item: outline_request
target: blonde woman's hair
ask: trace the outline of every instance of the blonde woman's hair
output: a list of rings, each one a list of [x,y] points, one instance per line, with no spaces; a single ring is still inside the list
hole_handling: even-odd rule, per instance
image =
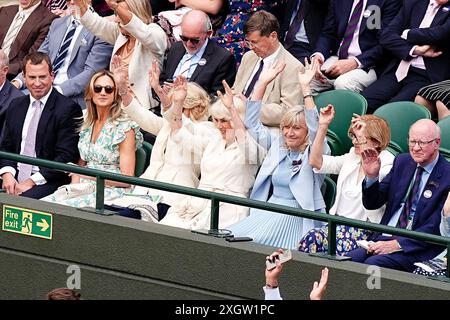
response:
[[[373,115],[362,115],[361,119],[366,125],[365,131],[366,139],[370,139],[379,145],[375,148],[380,152],[385,149],[388,145],[390,141],[391,135],[389,126],[385,120],[377,116]],[[348,133],[352,133],[352,127],[350,126]]]
[[[183,108],[190,110],[190,117],[193,122],[198,122],[207,121],[209,116],[209,108],[211,101],[210,97],[206,91],[200,86],[194,82],[187,82],[187,95],[185,100],[183,104]],[[173,91],[170,91],[167,98],[172,99]]]
[[[102,70],[93,75],[89,83],[86,88],[85,93],[86,115],[83,123],[81,127],[81,131],[93,125],[96,120],[98,119],[98,115],[95,103],[93,102],[94,88],[94,84],[98,78],[105,76],[110,78],[112,80],[114,87],[114,92],[113,90],[114,98],[113,103],[110,109],[109,116],[111,121],[118,119],[122,115],[122,111],[120,107],[121,101],[115,81],[112,73],[106,70]]]
[[[210,112],[211,116],[215,118],[224,120],[229,121],[231,120],[231,115],[227,108],[223,104],[220,99],[218,99],[211,105]],[[245,111],[246,105],[244,101],[239,98],[235,96],[233,97],[234,105],[240,118],[243,120],[245,115]]]
[[[130,11],[134,14],[142,21],[146,24],[150,24],[153,20],[152,15],[152,11],[150,3],[150,1],[146,0],[124,0],[127,4],[129,8]]]

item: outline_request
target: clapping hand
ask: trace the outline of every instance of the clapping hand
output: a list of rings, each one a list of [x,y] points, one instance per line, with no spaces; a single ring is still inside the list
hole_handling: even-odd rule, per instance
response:
[[[276,78],[278,74],[279,74],[283,71],[286,66],[285,62],[280,60],[276,60],[269,68],[266,68],[262,71],[258,80],[258,81],[267,85],[269,83]]]
[[[233,94],[232,90],[227,83],[226,80],[222,80],[222,84],[223,84],[225,90],[225,94],[223,94],[219,91],[217,91],[217,95],[220,99],[223,104],[227,109],[232,109],[230,108],[234,107]]]
[[[334,118],[335,112],[333,105],[329,104],[325,107],[320,109],[319,120],[319,125],[324,125],[328,127]]]

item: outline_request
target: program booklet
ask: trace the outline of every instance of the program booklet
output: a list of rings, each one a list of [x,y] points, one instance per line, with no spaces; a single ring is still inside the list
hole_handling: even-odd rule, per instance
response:
[[[362,240],[358,240],[357,242],[356,240],[357,245],[367,250],[369,249],[369,245],[372,244],[376,243],[373,241]],[[404,250],[402,249],[398,249],[392,252],[390,253],[400,252]]]

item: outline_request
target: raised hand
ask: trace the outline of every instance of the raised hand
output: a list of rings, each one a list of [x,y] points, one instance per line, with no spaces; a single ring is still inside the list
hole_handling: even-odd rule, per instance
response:
[[[310,293],[310,299],[313,300],[322,300],[323,297],[325,293],[327,287],[328,277],[328,268],[325,268],[322,270],[320,282],[314,282],[312,291]]]
[[[227,109],[231,109],[234,105],[233,97],[233,93],[232,90],[227,83],[226,80],[222,80],[222,84],[223,84],[225,90],[225,94],[223,94],[219,91],[217,91],[217,95],[220,99],[223,104]]]
[[[124,65],[120,56],[116,55],[112,58],[111,66],[112,66],[111,70],[114,76],[114,79],[119,90],[120,92],[120,89],[124,90],[128,88],[128,68]]]
[[[443,208],[443,212],[445,216],[450,216],[450,192],[449,192]]]
[[[303,87],[305,86],[309,86],[312,80],[318,72],[320,67],[319,63],[317,59],[313,59],[311,64],[309,63],[307,58],[305,58],[305,65],[303,69],[299,70],[298,78],[301,86]]]
[[[371,179],[377,178],[379,175],[380,168],[381,166],[381,162],[378,156],[378,152],[376,149],[372,148],[368,148],[361,151],[362,163],[363,169],[366,176]]]
[[[185,77],[183,76],[178,76],[175,80],[173,86],[173,93],[172,98],[173,102],[179,105],[182,105],[187,95],[187,81]]]
[[[159,90],[161,87],[159,83],[160,73],[159,65],[157,60],[155,58],[152,62],[152,64],[148,74],[149,76],[149,86],[155,90]]]
[[[333,119],[334,119],[335,111],[333,105],[329,104],[327,105],[329,106],[320,109],[319,118],[319,125],[324,125],[329,126]]]
[[[358,139],[358,141],[364,141],[366,140],[365,135],[366,124],[365,122],[361,120],[361,116],[357,114],[353,114],[353,116],[351,122],[351,130],[353,133]]]
[[[276,78],[278,74],[280,74],[284,69],[286,65],[285,61],[277,60],[268,68],[265,68],[261,73],[259,77],[258,82],[260,82],[266,84],[266,85]]]

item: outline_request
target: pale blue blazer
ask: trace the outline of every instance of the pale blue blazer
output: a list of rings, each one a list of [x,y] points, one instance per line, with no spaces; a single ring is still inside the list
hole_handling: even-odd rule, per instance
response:
[[[250,198],[255,200],[266,201],[270,198],[272,174],[281,161],[287,156],[289,150],[284,145],[284,139],[282,135],[277,135],[273,134],[261,123],[260,118],[261,101],[248,101],[245,118],[244,122],[249,134],[264,148],[268,151],[257,176],[251,193]],[[309,110],[305,108],[305,116],[307,125],[309,132],[309,144],[302,157],[302,164],[300,170],[291,174],[289,184],[292,193],[302,209],[313,211],[320,211],[325,212],[325,203],[321,192],[321,188],[324,178],[323,174],[314,173],[312,167],[309,163],[310,146],[314,139],[317,132],[319,115],[317,109]],[[330,149],[325,140],[323,154],[330,154]]]

